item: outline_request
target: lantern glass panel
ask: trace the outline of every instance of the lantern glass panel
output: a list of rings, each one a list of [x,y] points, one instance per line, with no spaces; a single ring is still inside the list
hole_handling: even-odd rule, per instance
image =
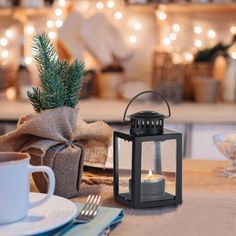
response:
[[[131,179],[132,171],[132,142],[130,141],[125,140],[121,138],[118,138],[118,174],[119,172],[118,181],[118,187],[119,185],[118,191],[118,195],[126,200],[131,200],[131,198],[129,186],[129,180]]]
[[[148,141],[142,142],[141,170],[141,178],[140,201],[143,202],[174,199],[176,194],[176,139],[169,139],[171,140],[159,141]]]

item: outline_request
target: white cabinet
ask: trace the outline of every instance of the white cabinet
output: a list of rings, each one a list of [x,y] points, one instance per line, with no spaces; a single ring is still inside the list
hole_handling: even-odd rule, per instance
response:
[[[216,124],[212,125],[208,124],[198,124],[170,123],[166,123],[164,127],[182,133],[183,145],[183,154],[184,158],[196,159],[217,160],[225,160],[224,156],[219,152],[213,142],[213,136],[216,134],[225,133],[236,132],[236,125],[226,125]],[[129,127],[121,126],[112,127],[119,130]],[[112,152],[110,152],[110,161],[112,158]]]
[[[191,156],[190,158],[195,159],[222,160],[226,160],[223,156],[217,149],[213,142],[213,136],[216,134],[223,133],[236,132],[236,125],[193,125],[192,128],[192,139],[190,144],[188,145],[191,145]]]

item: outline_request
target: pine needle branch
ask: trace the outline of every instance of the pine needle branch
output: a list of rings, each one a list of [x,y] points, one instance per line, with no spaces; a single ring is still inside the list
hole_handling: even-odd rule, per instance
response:
[[[65,105],[71,107],[75,108],[78,102],[79,98],[80,91],[82,86],[82,81],[84,73],[84,64],[80,62],[80,64],[76,59],[71,65],[69,68],[68,78],[65,80],[64,80],[67,92],[66,100]]]
[[[41,93],[39,89],[37,88],[32,88],[32,91],[27,91],[27,95],[30,101],[33,106],[35,111],[37,112],[41,112],[41,110],[43,110]]]
[[[82,84],[84,72],[84,64],[75,60],[70,66],[67,61],[58,59],[58,56],[54,46],[50,41],[48,37],[45,33],[37,34],[33,39],[33,55],[37,65],[40,80],[42,89],[37,88],[33,88],[33,90],[27,92],[28,97],[32,104],[36,112],[40,112],[43,110],[52,109],[60,107],[67,106],[75,108],[78,102],[79,98],[79,94]]]

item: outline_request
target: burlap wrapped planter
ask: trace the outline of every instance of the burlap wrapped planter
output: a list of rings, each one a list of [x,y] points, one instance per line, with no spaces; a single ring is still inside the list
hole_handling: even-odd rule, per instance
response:
[[[51,147],[47,152],[44,158],[44,161],[42,161],[41,157],[30,153],[31,157],[30,163],[33,165],[42,165],[40,164],[46,165],[52,168],[54,172],[56,181],[55,190],[54,194],[57,195],[62,196],[66,198],[71,198],[77,196],[79,192],[81,176],[82,174],[84,159],[82,146],[76,146],[72,145],[74,146],[69,146],[62,150],[57,153],[57,148]],[[33,178],[36,185],[39,191],[46,194],[48,187],[48,177],[43,173],[39,172],[37,173],[33,173]]]
[[[86,146],[86,148],[84,150],[84,155],[86,156],[85,165],[95,167],[104,167],[104,163],[106,162],[108,155],[108,150],[109,146],[107,145],[105,145],[101,142],[93,140],[89,141],[91,142],[83,143],[85,142],[81,141],[82,146]]]
[[[96,166],[104,166],[107,158],[108,147],[111,141],[112,133],[111,127],[101,121],[96,122],[89,124],[78,118],[78,110],[67,107],[48,110],[39,113],[34,113],[19,120],[16,130],[0,137],[0,151],[15,151],[28,152],[31,156],[31,164],[36,165],[47,165],[53,169],[56,179],[56,185],[55,194],[61,196],[68,198],[74,197],[78,195],[82,171],[84,162]],[[40,192],[47,192],[47,176],[41,173],[34,173],[33,178],[37,187]]]

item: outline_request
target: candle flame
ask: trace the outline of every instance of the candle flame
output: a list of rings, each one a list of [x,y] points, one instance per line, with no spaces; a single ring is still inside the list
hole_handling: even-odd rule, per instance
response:
[[[148,173],[148,180],[152,179],[153,173],[152,175],[152,170],[150,169]]]

